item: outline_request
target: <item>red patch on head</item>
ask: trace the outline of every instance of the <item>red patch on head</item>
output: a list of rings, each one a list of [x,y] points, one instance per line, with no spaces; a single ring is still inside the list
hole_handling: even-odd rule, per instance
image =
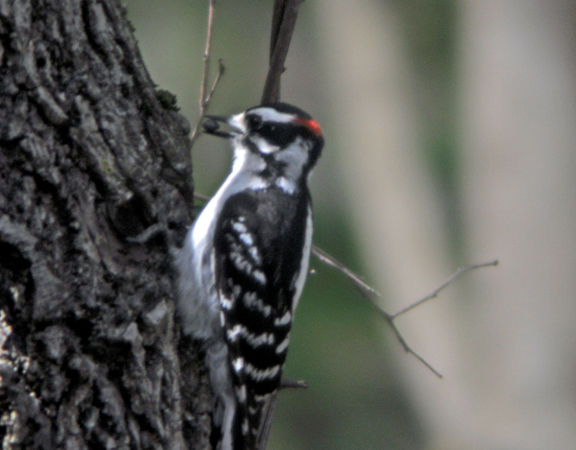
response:
[[[316,121],[312,119],[297,118],[293,120],[294,123],[305,126],[307,128],[314,134],[319,137],[323,135],[322,130],[320,126]]]

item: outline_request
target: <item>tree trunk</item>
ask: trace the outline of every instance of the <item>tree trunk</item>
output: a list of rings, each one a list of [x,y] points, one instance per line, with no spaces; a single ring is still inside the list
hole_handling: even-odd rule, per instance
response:
[[[0,0],[0,347],[0,429],[4,448],[129,449],[208,449],[210,394],[206,374],[194,343],[185,342],[174,319],[175,277],[169,254],[172,248],[180,244],[192,219],[192,195],[189,123],[177,113],[170,95],[158,95],[142,61],[124,11],[117,0]],[[161,230],[139,245],[129,241],[151,227]]]

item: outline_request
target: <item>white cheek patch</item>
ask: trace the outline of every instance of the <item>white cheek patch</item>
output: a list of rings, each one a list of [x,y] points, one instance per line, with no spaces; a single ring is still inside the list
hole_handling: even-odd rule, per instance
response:
[[[308,142],[304,141],[301,137],[297,137],[294,142],[277,155],[275,155],[275,159],[286,163],[286,166],[294,171],[295,176],[296,171],[299,176],[303,167],[308,161],[310,146]]]
[[[282,176],[277,179],[275,183],[280,189],[289,194],[293,194],[297,188],[297,182],[301,176],[308,159],[309,144],[298,137],[289,147],[277,153],[273,156],[275,160],[285,164],[285,167]]]
[[[266,154],[270,154],[276,152],[280,150],[280,147],[275,145],[270,144],[268,141],[263,138],[258,136],[255,136],[249,139],[253,140],[252,141],[256,146],[261,153]]]

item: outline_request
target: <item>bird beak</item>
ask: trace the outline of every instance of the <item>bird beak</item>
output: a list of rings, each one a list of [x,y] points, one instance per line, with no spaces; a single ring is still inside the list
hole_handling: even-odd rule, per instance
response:
[[[213,135],[224,138],[232,138],[238,135],[243,133],[244,131],[239,125],[238,116],[223,116],[207,115],[203,117],[207,118],[202,124],[205,133]],[[226,131],[220,130],[220,122],[225,123],[230,127],[230,131]]]

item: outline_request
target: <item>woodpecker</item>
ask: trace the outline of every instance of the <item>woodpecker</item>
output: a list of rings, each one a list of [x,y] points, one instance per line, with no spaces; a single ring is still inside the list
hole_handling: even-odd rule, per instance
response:
[[[279,386],[288,349],[290,331],[295,311],[307,277],[312,244],[313,224],[312,204],[308,182],[322,151],[324,140],[321,127],[310,115],[298,108],[284,103],[257,106],[232,116],[209,116],[204,123],[204,132],[231,141],[234,155],[231,173],[205,207],[189,231],[177,261],[180,273],[178,309],[184,334],[203,341],[210,381],[214,396],[212,444],[215,450],[254,450],[261,430],[264,407]]]

